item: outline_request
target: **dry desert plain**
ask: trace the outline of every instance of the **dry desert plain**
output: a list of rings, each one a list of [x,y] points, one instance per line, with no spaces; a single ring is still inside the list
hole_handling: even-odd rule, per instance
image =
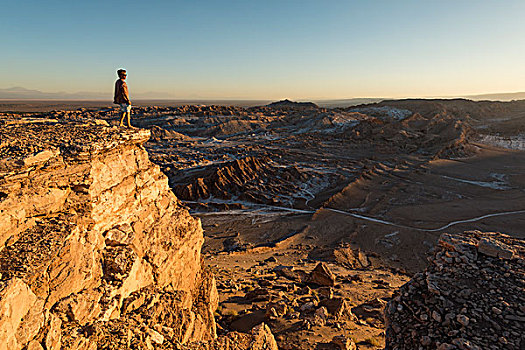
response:
[[[385,348],[385,305],[399,294],[398,289],[435,260],[438,239],[443,233],[457,234],[465,231],[498,232],[511,236],[519,246],[525,236],[525,103],[458,100],[395,100],[349,107],[323,108],[311,103],[296,103],[287,100],[256,107],[205,105],[140,105],[133,108],[132,123],[138,128],[150,130],[152,136],[144,145],[151,159],[167,175],[171,189],[193,215],[201,219],[205,238],[203,249],[204,262],[215,275],[220,298],[216,318],[219,335],[234,331],[247,332],[262,322],[269,326],[280,349],[351,349],[355,343],[358,349]],[[4,117],[43,118],[62,120],[102,119],[114,126],[118,123],[118,110],[111,106],[61,106],[60,110],[15,107],[11,104],[2,107]],[[511,324],[488,348],[517,348],[523,345],[523,308],[512,314],[521,319],[514,328]],[[436,348],[442,339],[416,331],[409,333],[425,348]],[[516,271],[523,298],[523,266]],[[453,343],[450,348],[468,348],[466,343]],[[463,324],[464,337],[474,337]],[[396,348],[396,337],[391,337],[390,349]],[[457,332],[449,339],[463,339]],[[491,343],[481,337],[478,344]],[[397,348],[411,348],[405,344]]]

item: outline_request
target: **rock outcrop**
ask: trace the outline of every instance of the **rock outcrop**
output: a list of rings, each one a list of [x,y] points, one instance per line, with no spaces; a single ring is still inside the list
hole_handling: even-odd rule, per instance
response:
[[[202,228],[199,220],[190,216],[170,190],[166,176],[150,161],[142,145],[151,136],[148,130],[111,128],[104,121],[60,121],[48,119],[21,119],[5,118],[1,120],[0,169],[0,349],[76,349],[171,348],[176,344],[215,338],[215,323],[213,315],[219,301],[214,278],[201,267]]]
[[[175,174],[170,174],[174,191],[181,200],[195,200],[212,198],[227,199],[236,198],[250,202],[288,206],[293,205],[293,196],[286,195],[295,191],[304,182],[309,180],[296,167],[285,168],[273,166],[268,158],[245,157],[237,160],[199,169],[195,169],[190,172],[186,171],[180,171]]]
[[[429,266],[424,272],[416,274],[413,279],[402,287],[397,295],[386,307],[386,316],[388,325],[386,339],[387,349],[512,349],[522,349],[525,345],[525,242],[499,233],[484,233],[477,231],[473,231],[460,234],[443,234]]]

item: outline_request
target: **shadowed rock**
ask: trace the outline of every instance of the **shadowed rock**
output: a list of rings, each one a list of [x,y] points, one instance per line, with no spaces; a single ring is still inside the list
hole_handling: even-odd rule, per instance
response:
[[[431,265],[423,272],[417,274],[399,290],[398,294],[386,307],[387,330],[386,349],[480,349],[499,348],[520,349],[524,346],[525,316],[523,286],[525,282],[525,270],[523,261],[525,253],[525,242],[499,233],[483,233],[479,231],[471,231],[460,234],[443,234],[438,244],[438,248],[431,260]]]

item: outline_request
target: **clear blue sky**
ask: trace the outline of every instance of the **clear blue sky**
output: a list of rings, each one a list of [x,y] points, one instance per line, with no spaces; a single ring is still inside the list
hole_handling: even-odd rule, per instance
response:
[[[287,98],[301,99],[369,97],[437,96],[525,90],[525,0],[442,0],[396,1],[288,0],[128,1],[95,0],[45,1],[3,0],[0,16],[0,88],[18,86],[45,91],[86,91],[111,93],[117,67],[127,68],[131,93],[157,92],[160,98],[168,95],[178,98],[253,98],[268,99]]]

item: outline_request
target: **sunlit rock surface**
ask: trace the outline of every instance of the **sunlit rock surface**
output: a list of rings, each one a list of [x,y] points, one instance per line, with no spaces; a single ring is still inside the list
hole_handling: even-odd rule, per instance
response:
[[[214,314],[218,301],[214,278],[201,268],[201,250],[203,234],[199,219],[191,217],[168,187],[167,179],[156,165],[150,162],[142,145],[151,136],[148,130],[111,128],[105,122],[96,120],[59,122],[55,120],[3,118],[1,122],[0,165],[0,349],[61,349],[104,349],[168,347],[172,344],[215,338]]]

